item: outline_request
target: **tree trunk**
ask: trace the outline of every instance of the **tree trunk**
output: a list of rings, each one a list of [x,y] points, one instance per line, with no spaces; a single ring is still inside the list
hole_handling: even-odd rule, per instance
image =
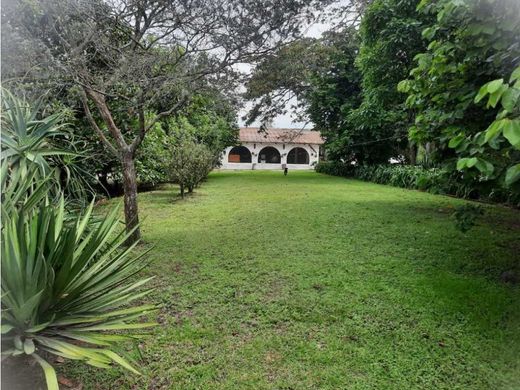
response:
[[[410,143],[408,153],[409,151],[409,161],[410,165],[416,165],[417,153],[417,149],[413,144],[412,146]]]
[[[134,159],[133,153],[128,150],[122,152],[123,183],[124,191],[124,209],[126,228],[127,232],[133,231],[131,235],[127,238],[126,244],[129,245],[133,244],[141,238],[140,230],[138,226],[139,222],[138,212],[137,191],[137,180]]]
[[[180,192],[181,198],[184,198],[184,191],[185,193],[184,185],[182,184],[180,184]]]

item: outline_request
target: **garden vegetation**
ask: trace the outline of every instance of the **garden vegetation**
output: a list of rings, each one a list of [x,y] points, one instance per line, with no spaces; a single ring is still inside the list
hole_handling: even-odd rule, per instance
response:
[[[518,388],[519,319],[518,280],[518,211],[327,176],[334,175],[444,195],[520,206],[520,2],[513,0],[353,0],[347,3],[330,0],[245,1],[241,0],[105,1],[19,0],[2,5],[1,264],[2,351],[7,365],[32,360],[43,370],[48,389],[58,389],[56,361],[67,359],[59,370],[101,388],[189,387],[340,388],[350,384],[362,388]],[[295,115],[312,122],[325,138],[325,158],[313,172],[291,173],[287,177],[270,173],[211,174],[225,149],[238,143],[237,113],[244,97],[254,102],[245,120],[262,122],[261,131],[296,98]],[[331,28],[317,39],[302,36],[309,24],[326,20]],[[125,376],[117,369],[102,373],[84,367],[121,368],[144,376]],[[122,195],[122,209],[103,198]],[[184,196],[207,182],[199,191],[209,197]],[[243,63],[254,65],[247,76],[238,70]],[[140,207],[145,210],[150,222],[140,222]],[[176,190],[182,199],[172,202]],[[451,231],[453,219],[459,231]]]

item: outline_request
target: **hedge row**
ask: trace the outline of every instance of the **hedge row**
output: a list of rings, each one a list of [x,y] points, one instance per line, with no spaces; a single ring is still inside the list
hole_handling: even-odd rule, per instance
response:
[[[436,194],[446,194],[464,198],[477,199],[495,202],[507,203],[516,207],[520,207],[520,194],[509,191],[505,189],[487,188],[483,186],[476,188],[473,183],[464,182],[458,173],[449,173],[440,168],[426,168],[419,166],[393,164],[383,165],[364,165],[358,166],[337,162],[320,162],[315,168],[317,172],[337,176],[356,178],[362,180],[404,188],[421,190]]]

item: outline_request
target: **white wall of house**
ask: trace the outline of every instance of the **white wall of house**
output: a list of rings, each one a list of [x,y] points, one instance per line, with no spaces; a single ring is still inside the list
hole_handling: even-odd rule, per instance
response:
[[[251,152],[251,163],[238,163],[228,162],[228,156],[233,147],[228,147],[223,153],[221,159],[221,169],[226,169],[249,170],[255,169],[260,170],[274,170],[281,169],[285,164],[289,170],[295,169],[312,170],[319,160],[320,145],[314,144],[298,144],[288,143],[284,144],[280,143],[246,143],[248,142],[240,144]],[[309,164],[287,164],[287,155],[294,147],[297,147],[305,149],[309,155]],[[281,161],[279,164],[265,163],[259,162],[261,149],[269,146],[274,147],[280,153]]]

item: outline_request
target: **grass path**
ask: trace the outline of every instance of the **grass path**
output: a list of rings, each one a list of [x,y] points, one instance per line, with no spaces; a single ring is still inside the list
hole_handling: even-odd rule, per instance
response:
[[[171,188],[139,195],[145,241],[156,246],[151,253],[154,263],[147,272],[158,275],[155,282],[157,289],[149,299],[162,304],[158,327],[138,346],[125,346],[144,375],[140,378],[121,371],[110,372],[68,365],[66,374],[82,380],[86,388],[117,389],[520,389],[520,288],[499,282],[500,272],[520,266],[520,213],[504,208],[488,206],[484,221],[466,235],[455,230],[449,212],[461,200],[306,172],[291,172],[286,178],[279,172],[217,172],[191,197],[183,201],[176,199]]]

